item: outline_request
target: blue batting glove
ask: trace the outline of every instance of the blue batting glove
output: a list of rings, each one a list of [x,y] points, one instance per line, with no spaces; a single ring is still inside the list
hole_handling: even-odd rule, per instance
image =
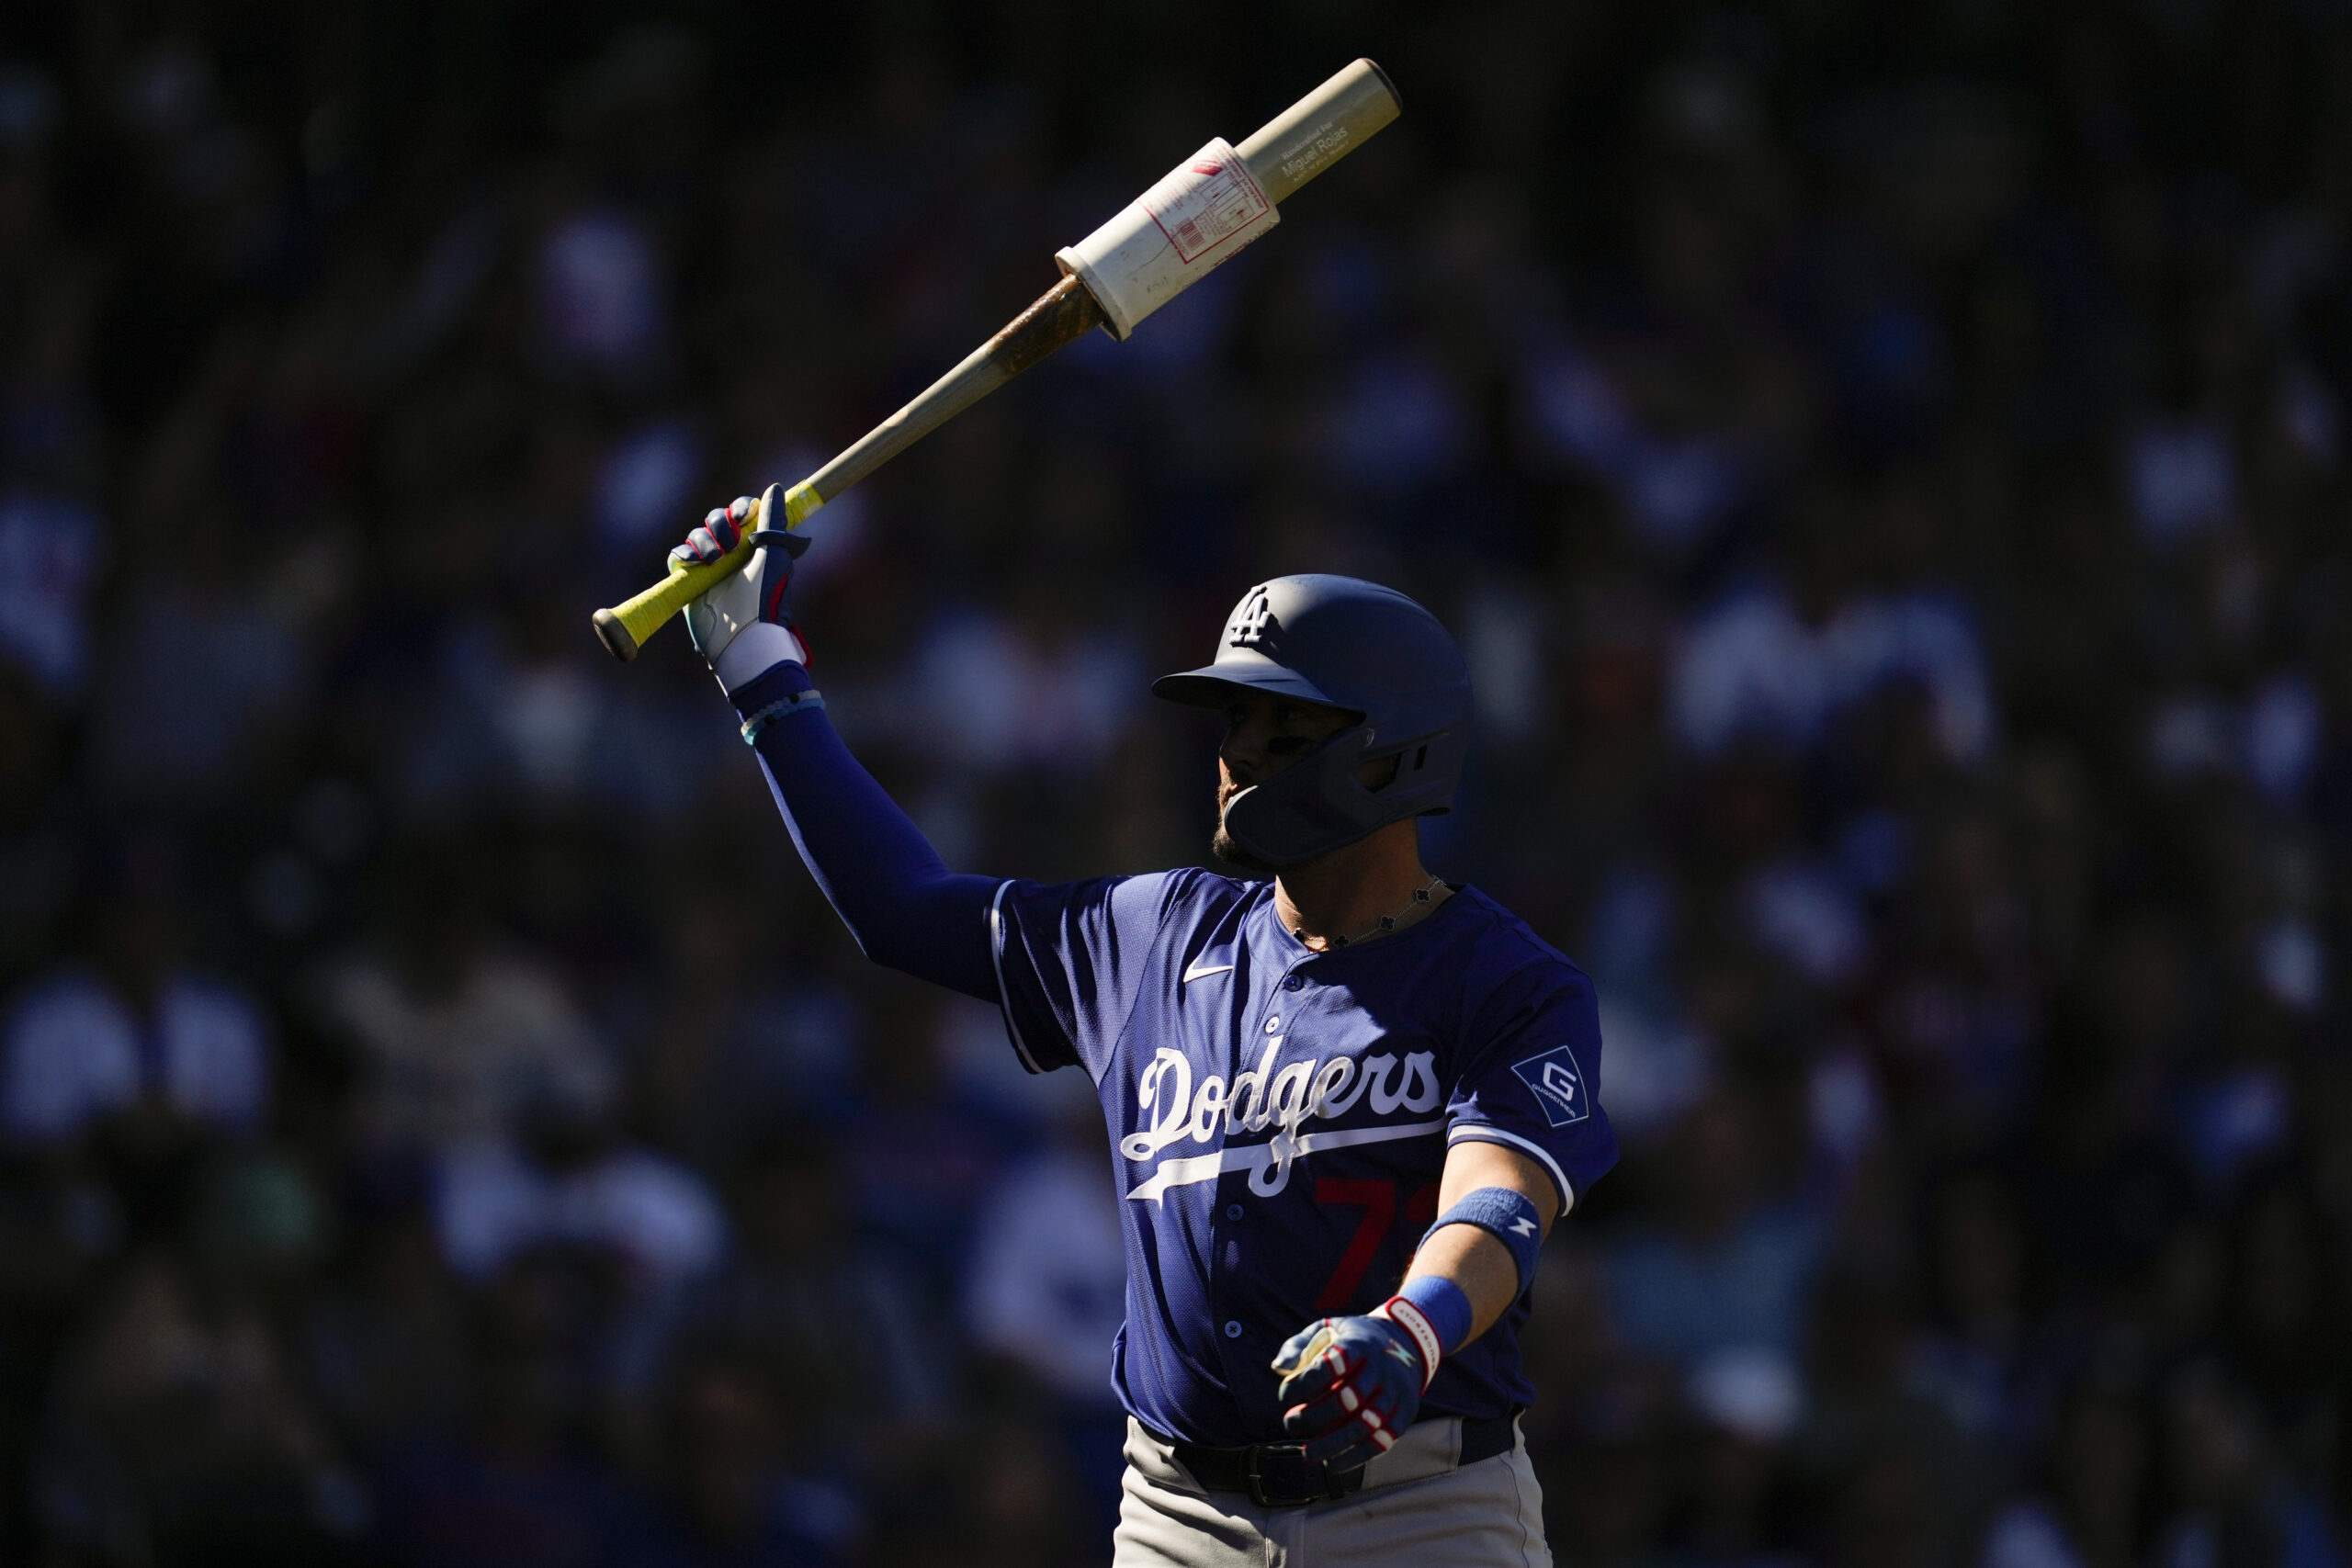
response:
[[[720,581],[688,606],[684,617],[690,637],[711,666],[724,688],[731,693],[781,662],[808,663],[808,653],[791,615],[788,593],[796,562],[811,542],[807,536],[778,528],[763,528],[750,536],[756,547],[745,570]],[[740,497],[728,507],[713,509],[670,557],[685,565],[711,565],[740,546],[760,503],[752,497]]]
[[[1283,1431],[1305,1441],[1304,1457],[1339,1471],[1356,1469],[1392,1447],[1416,1417],[1420,1398],[1434,1370],[1416,1336],[1390,1317],[1376,1315],[1323,1318],[1290,1337],[1272,1365],[1283,1378],[1277,1396],[1284,1405]]]
[[[758,508],[756,499],[741,495],[727,507],[711,509],[701,525],[692,530],[684,543],[670,552],[672,560],[687,565],[709,565],[723,558],[741,541],[743,529]]]

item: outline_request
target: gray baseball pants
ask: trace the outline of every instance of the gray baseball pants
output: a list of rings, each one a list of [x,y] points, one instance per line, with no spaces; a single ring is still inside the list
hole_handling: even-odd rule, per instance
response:
[[[1243,1494],[1204,1492],[1177,1461],[1171,1449],[1130,1419],[1120,1522],[1114,1534],[1114,1568],[1552,1568],[1541,1513],[1541,1493],[1521,1439],[1510,1451],[1457,1468],[1461,1423],[1448,1417],[1418,1423],[1387,1452],[1370,1461],[1363,1489],[1347,1498],[1291,1508],[1262,1508]]]

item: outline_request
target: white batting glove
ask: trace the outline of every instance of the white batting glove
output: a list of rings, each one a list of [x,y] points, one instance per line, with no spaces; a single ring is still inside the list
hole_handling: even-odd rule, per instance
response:
[[[795,562],[811,542],[805,536],[779,529],[762,529],[752,536],[757,547],[744,570],[720,581],[689,605],[684,615],[689,635],[725,690],[732,693],[784,661],[808,665],[809,653],[791,616],[788,594]],[[672,559],[707,566],[735,549],[759,505],[754,498],[740,497],[727,508],[714,509],[672,554]]]

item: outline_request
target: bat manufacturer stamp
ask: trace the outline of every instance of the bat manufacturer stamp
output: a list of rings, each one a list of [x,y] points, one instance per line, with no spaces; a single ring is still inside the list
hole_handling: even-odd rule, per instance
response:
[[[1057,254],[1057,263],[1080,277],[1102,306],[1113,336],[1125,338],[1136,323],[1278,224],[1279,210],[1250,164],[1233,146],[1220,138],[1209,142],[1086,239]]]
[[[1239,236],[1243,244],[1272,220],[1275,208],[1232,145],[1219,139],[1207,143],[1194,157],[1153,186],[1138,199],[1185,265],[1192,265]]]

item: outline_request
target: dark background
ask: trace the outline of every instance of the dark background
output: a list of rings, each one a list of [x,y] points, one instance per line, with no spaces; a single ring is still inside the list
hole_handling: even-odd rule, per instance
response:
[[[812,469],[1053,282],[1050,259],[1213,134],[1235,140],[1358,53],[1392,73],[1406,117],[1293,200],[1277,232],[1119,344],[1090,338],[819,516],[797,600],[834,719],[959,869],[1046,877],[1182,863],[1205,853],[1213,735],[1143,694],[1151,673],[1196,662],[1236,594],[1277,570],[1355,571],[1423,598],[1464,642],[1480,694],[1471,780],[1428,854],[1510,903],[1597,976],[1623,1162],[1549,1245],[1527,1349],[1543,1395],[1526,1421],[1556,1553],[1578,1568],[2322,1568],[2344,1560],[2352,1098],[2342,994],[2352,752],[2345,400],[2352,387],[2352,12],[2337,0],[1372,6],[16,2],[0,24],[0,1557],[45,1563],[1043,1563],[1105,1561],[1118,1421],[1102,1388],[1120,1275],[1108,1159],[1084,1083],[1021,1078],[992,1013],[868,971],[815,896],[702,665],[675,629],[621,669],[588,631],[708,504]]]

